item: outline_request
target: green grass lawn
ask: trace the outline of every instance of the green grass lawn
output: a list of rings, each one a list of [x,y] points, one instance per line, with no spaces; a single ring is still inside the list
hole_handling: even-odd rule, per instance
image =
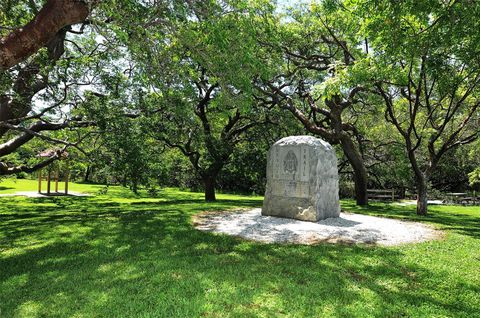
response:
[[[121,187],[110,187],[108,194],[91,197],[56,197],[31,199],[16,197],[0,197],[0,317],[401,317],[480,317],[480,207],[431,206],[429,217],[415,217],[414,208],[379,203],[360,209],[348,201],[342,202],[343,209],[352,212],[425,221],[445,231],[444,240],[392,247],[322,244],[314,246],[261,244],[195,230],[189,220],[192,215],[201,211],[261,206],[262,198],[220,194],[216,203],[203,203],[203,194],[167,189],[160,191],[158,197],[136,196]],[[6,180],[0,183],[0,193],[35,190],[36,182]],[[97,192],[102,186],[79,185],[73,184],[71,190]]]

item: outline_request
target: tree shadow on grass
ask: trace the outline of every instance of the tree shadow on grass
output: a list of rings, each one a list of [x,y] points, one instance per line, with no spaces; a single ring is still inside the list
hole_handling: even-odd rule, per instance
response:
[[[213,202],[207,202],[203,199],[166,199],[168,200],[150,201],[140,201],[129,203],[132,205],[148,206],[163,205],[172,205],[195,204],[201,206],[206,206],[210,207],[214,206],[229,207],[237,207],[240,205],[243,207],[257,207],[261,206],[262,202],[261,200],[249,199],[234,200],[224,199],[219,199]]]
[[[22,211],[23,219],[0,219],[0,233],[11,233],[6,237],[0,237],[0,242],[12,242],[13,249],[0,251],[0,310],[5,317],[19,315],[42,316],[163,317],[234,316],[326,316],[330,317],[375,316],[472,316],[479,310],[478,305],[453,297],[437,297],[431,291],[448,273],[431,269],[407,259],[402,248],[374,248],[365,246],[322,244],[315,246],[279,245],[258,244],[222,235],[216,235],[195,230],[190,223],[190,215],[209,206],[181,200],[168,204],[120,204],[118,212],[111,210],[112,206],[100,206],[93,200],[72,200],[66,206],[30,207],[30,212]],[[461,281],[442,287],[447,295],[454,288],[475,294],[479,292],[477,287]],[[210,205],[211,209],[226,205],[239,205],[239,201]]]

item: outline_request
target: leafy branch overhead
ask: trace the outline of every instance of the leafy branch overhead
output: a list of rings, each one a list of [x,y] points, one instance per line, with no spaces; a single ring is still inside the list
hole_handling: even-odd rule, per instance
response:
[[[351,185],[358,205],[368,204],[367,187],[408,189],[418,195],[418,214],[425,214],[429,188],[467,187],[468,173],[480,165],[475,156],[465,156],[465,173],[455,170],[462,158],[456,153],[471,153],[477,144],[479,135],[480,77],[480,4],[476,1],[450,0],[386,1],[364,0],[316,1],[286,8],[270,0],[147,1],[125,0],[88,1],[76,0],[32,0],[15,5],[10,1],[0,3],[0,174],[12,174],[22,171],[32,171],[44,164],[34,155],[44,150],[70,148],[87,166],[87,177],[101,164],[104,180],[129,184],[135,192],[140,184],[154,185],[168,169],[159,158],[167,158],[171,165],[178,164],[188,171],[190,186],[203,185],[208,200],[215,200],[215,188],[225,186],[226,174],[243,170],[232,165],[249,156],[247,148],[255,152],[254,162],[245,162],[245,167],[255,170],[256,184],[263,184],[265,156],[267,146],[288,134],[310,134],[325,139],[336,147],[343,182]]]

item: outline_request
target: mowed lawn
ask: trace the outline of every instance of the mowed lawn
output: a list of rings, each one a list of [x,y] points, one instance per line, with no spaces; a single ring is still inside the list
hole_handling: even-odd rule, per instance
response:
[[[392,204],[376,204],[359,209],[349,201],[342,202],[342,209],[353,212],[425,221],[445,231],[443,240],[387,248],[370,246],[322,244],[314,246],[261,244],[195,230],[191,223],[191,216],[202,211],[261,206],[262,198],[220,194],[216,203],[203,203],[203,194],[164,188],[155,198],[147,197],[146,192],[137,197],[122,187],[110,187],[106,194],[92,197],[56,197],[31,199],[15,197],[0,197],[0,317],[402,317],[480,317],[480,207],[431,206],[428,218],[415,217],[414,206],[404,207]],[[6,181],[0,182],[0,193],[36,190],[36,181]],[[104,187],[72,184],[71,190],[96,192]]]

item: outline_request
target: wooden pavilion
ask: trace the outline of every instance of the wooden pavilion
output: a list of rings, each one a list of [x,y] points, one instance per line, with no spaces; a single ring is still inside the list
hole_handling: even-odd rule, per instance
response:
[[[60,153],[60,158],[56,161],[46,167],[47,173],[46,179],[47,183],[47,188],[46,195],[68,195],[69,172],[68,161],[68,153],[64,151]],[[38,154],[37,157],[44,158],[49,158],[56,155],[59,155],[59,150],[51,149],[50,150],[46,150]],[[43,169],[39,169],[37,172],[38,174],[38,193],[42,194],[42,181],[44,180],[44,176]],[[63,168],[64,192],[59,192],[59,184],[61,168],[61,161],[64,161]],[[53,172],[53,179],[55,183],[55,190],[52,194],[51,188],[52,174]]]

